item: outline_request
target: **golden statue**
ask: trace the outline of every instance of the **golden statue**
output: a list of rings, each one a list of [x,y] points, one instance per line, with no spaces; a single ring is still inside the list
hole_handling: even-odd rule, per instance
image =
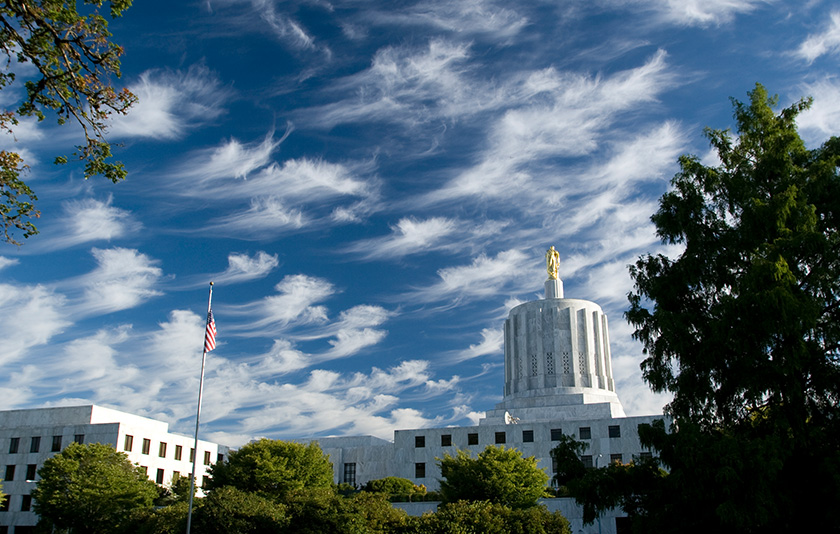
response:
[[[546,254],[546,259],[547,269],[548,275],[550,280],[558,280],[558,271],[560,259],[559,252],[555,250],[554,246],[551,246],[548,250]]]

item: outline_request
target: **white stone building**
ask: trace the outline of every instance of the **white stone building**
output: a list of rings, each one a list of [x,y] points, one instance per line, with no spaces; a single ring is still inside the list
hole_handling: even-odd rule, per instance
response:
[[[585,300],[564,298],[562,282],[553,276],[545,282],[546,298],[522,304],[512,309],[505,323],[505,377],[503,402],[485,414],[477,426],[396,430],[392,442],[368,436],[323,438],[317,440],[333,463],[336,483],[345,482],[359,486],[370,480],[391,476],[404,477],[431,490],[439,489],[440,470],[436,460],[461,448],[477,454],[490,444],[517,448],[525,456],[534,456],[550,476],[554,473],[550,452],[562,434],[571,435],[589,445],[581,459],[591,467],[601,467],[610,462],[628,462],[634,457],[651,454],[639,444],[637,425],[663,419],[662,415],[627,417],[616,393],[612,372],[607,318],[597,304]],[[580,510],[567,499],[554,499],[549,508],[562,510],[572,523],[574,532],[599,532],[607,534],[616,532],[616,513],[601,518],[600,524],[583,527]]]
[[[175,474],[187,477],[191,474],[194,437],[170,433],[168,423],[134,415],[94,405],[82,406],[0,411],[0,474],[4,493],[9,496],[0,510],[0,534],[23,534],[30,531],[37,522],[37,516],[32,510],[31,493],[38,479],[37,472],[44,462],[72,442],[108,444],[127,454],[130,460],[144,468],[150,479],[162,485],[168,485]],[[227,456],[228,447],[200,440],[196,469],[197,482],[201,484],[209,465]]]

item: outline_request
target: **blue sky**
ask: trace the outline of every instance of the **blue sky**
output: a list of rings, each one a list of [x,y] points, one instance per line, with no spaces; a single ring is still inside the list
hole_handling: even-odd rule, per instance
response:
[[[649,220],[685,152],[715,163],[701,128],[732,126],[730,96],[743,100],[758,81],[786,105],[806,95],[816,100],[798,123],[812,148],[840,130],[840,9],[834,2],[757,0],[407,1],[140,0],[112,25],[115,41],[125,46],[122,81],[141,99],[129,116],[113,121],[109,135],[130,176],[123,184],[82,179],[78,168],[49,163],[79,140],[74,128],[25,121],[0,144],[22,152],[32,169],[27,179],[40,198],[40,234],[18,247],[0,246],[0,409],[95,403],[168,421],[177,432],[192,433],[209,281],[213,281],[218,348],[209,354],[201,436],[235,446],[261,436],[276,438],[356,434],[391,437],[394,429],[470,424],[501,400],[503,375],[501,327],[510,307],[543,295],[545,249],[557,247],[567,296],[599,302],[610,318],[614,374],[625,409],[630,415],[657,414],[668,398],[650,393],[639,372],[642,353],[622,315],[631,283],[626,266],[647,252],[679,253],[661,246]],[[20,98],[20,86],[0,92],[4,107]]]

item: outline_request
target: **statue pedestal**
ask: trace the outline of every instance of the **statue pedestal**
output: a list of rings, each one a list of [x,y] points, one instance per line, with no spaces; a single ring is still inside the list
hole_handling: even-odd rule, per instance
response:
[[[564,298],[564,293],[562,281],[558,279],[548,279],[545,283],[545,299],[560,299]]]

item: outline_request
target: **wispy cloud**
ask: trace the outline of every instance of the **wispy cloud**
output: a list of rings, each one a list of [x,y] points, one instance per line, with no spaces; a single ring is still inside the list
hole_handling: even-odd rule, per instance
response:
[[[446,243],[446,238],[456,232],[459,221],[443,217],[433,217],[423,220],[407,217],[399,220],[396,225],[392,226],[390,235],[382,237],[359,241],[348,247],[349,251],[359,253],[366,259],[379,259],[398,258],[421,253],[439,248]]]
[[[226,308],[226,313],[241,316],[247,316],[252,318],[247,325],[242,325],[240,328],[250,331],[286,325],[292,322],[301,323],[322,322],[327,320],[327,311],[325,307],[315,304],[324,300],[334,292],[334,288],[332,284],[325,280],[301,274],[285,276],[275,287],[278,294],[269,296],[255,302]]]
[[[63,295],[57,293],[42,285],[28,286],[17,286],[6,284],[0,284],[0,334],[3,340],[3,349],[0,353],[0,364],[6,364],[20,358],[29,349],[46,343],[57,334],[61,332],[72,323],[66,314],[64,307],[66,300]]]
[[[635,1],[631,3],[626,2],[620,3],[615,0],[608,0],[610,5],[638,5],[657,14],[663,22],[685,26],[717,26],[731,22],[738,15],[752,12],[761,6],[769,3],[773,0],[657,0],[646,2]]]
[[[802,90],[802,95],[812,96],[814,100],[811,109],[805,111],[796,119],[805,139],[814,144],[820,144],[828,138],[840,132],[840,80],[833,77],[824,79],[816,83],[805,85]],[[838,13],[838,21],[840,21],[840,13]]]
[[[17,259],[0,256],[0,270],[9,266],[18,264],[19,260]]]
[[[825,25],[824,29],[819,33],[810,35],[801,44],[794,54],[810,63],[823,55],[840,53],[840,11],[833,11],[830,15],[830,19]]]
[[[109,241],[138,233],[143,227],[129,211],[113,206],[113,197],[109,196],[106,201],[89,198],[64,202],[64,214],[57,224],[48,224],[45,232],[48,237],[35,243],[35,248],[47,250],[59,250],[97,241]]]
[[[457,362],[491,354],[496,354],[501,353],[504,349],[504,333],[502,328],[484,328],[481,332],[481,341],[476,344],[472,344],[466,349],[457,354]]]
[[[228,267],[222,274],[215,276],[215,281],[229,284],[252,280],[265,277],[279,265],[277,254],[272,255],[260,250],[253,257],[246,254],[232,253],[228,256]]]
[[[210,70],[203,66],[194,66],[185,71],[174,71],[154,70],[144,72],[130,88],[138,96],[138,101],[128,115],[115,117],[110,128],[110,134],[116,138],[125,137],[144,137],[162,140],[169,140],[181,137],[190,129],[214,120],[224,112],[224,107],[231,94],[230,90],[223,88],[218,79]]]
[[[76,280],[75,284],[82,288],[83,295],[80,301],[73,304],[73,312],[83,316],[107,313],[134,307],[150,298],[163,294],[156,288],[162,276],[162,269],[157,266],[159,262],[136,250],[118,247],[109,249],[92,249],[92,253],[97,263],[97,268]]]

